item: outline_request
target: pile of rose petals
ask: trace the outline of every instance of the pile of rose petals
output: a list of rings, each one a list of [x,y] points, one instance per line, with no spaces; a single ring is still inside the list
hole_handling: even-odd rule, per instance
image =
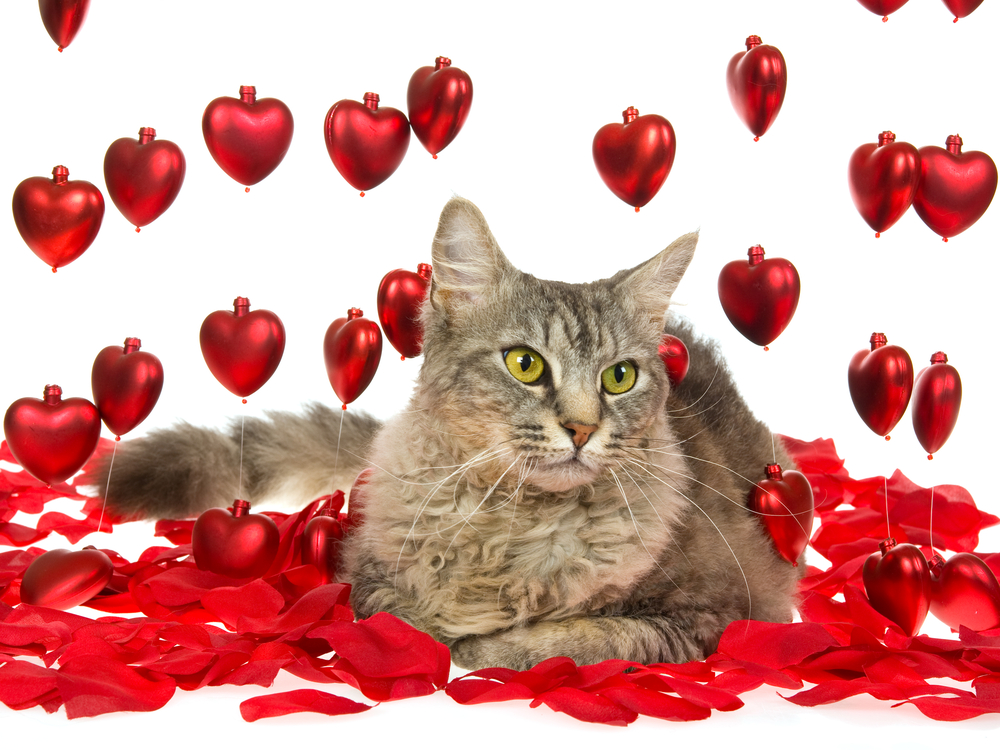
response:
[[[98,528],[109,533],[119,520],[102,514],[100,503],[66,484],[48,488],[22,472],[0,471],[0,545],[14,548],[0,553],[0,701],[16,710],[39,706],[51,713],[63,705],[69,718],[119,711],[149,711],[162,707],[176,691],[219,685],[271,685],[281,669],[312,683],[351,685],[369,704],[317,689],[301,689],[249,698],[239,706],[247,722],[301,711],[333,715],[364,712],[380,702],[423,696],[442,690],[460,704],[523,700],[589,722],[626,726],[640,715],[686,722],[742,707],[741,694],[766,684],[775,687],[791,703],[810,707],[864,694],[896,705],[909,703],[934,720],[960,720],[1000,711],[1000,629],[978,633],[963,629],[955,640],[910,637],[868,605],[859,576],[863,562],[886,536],[886,512],[893,537],[923,546],[929,556],[932,491],[915,486],[898,472],[892,478],[851,479],[828,439],[806,443],[786,438],[785,445],[813,486],[820,524],[810,544],[832,564],[826,570],[810,567],[802,581],[801,622],[780,624],[742,621],[729,625],[715,653],[700,663],[646,665],[617,661],[577,667],[569,658],[553,658],[526,672],[487,668],[451,680],[448,648],[386,613],[355,622],[346,583],[322,584],[318,571],[302,562],[300,540],[305,525],[327,501],[340,511],[343,497],[321,498],[295,514],[269,513],[282,534],[278,557],[264,578],[242,581],[199,570],[190,557],[191,520],[159,521],[155,534],[169,543],[148,548],[133,563],[108,549],[115,571],[109,586],[85,606],[109,614],[95,618],[19,603],[20,580],[29,563],[44,550],[28,546],[56,532],[73,544]],[[962,487],[937,486],[932,493],[935,549],[974,551],[980,530],[999,521],[980,510]],[[42,510],[55,497],[81,500],[83,520]],[[35,528],[10,522],[17,511],[40,516]],[[1000,574],[1000,555],[977,553]],[[75,484],[101,484],[86,468]],[[3,444],[0,460],[14,462]]]

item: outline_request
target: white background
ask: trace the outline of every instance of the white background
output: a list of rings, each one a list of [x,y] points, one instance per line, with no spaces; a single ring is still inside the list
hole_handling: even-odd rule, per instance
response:
[[[919,148],[961,133],[966,148],[1000,156],[996,95],[999,4],[991,0],[957,25],[940,0],[913,0],[884,23],[853,0],[584,3],[504,2],[493,3],[139,2],[97,0],[72,46],[60,55],[45,32],[33,2],[4,2],[0,15],[0,70],[4,94],[0,183],[9,196],[20,181],[61,165],[105,191],[102,161],[109,143],[149,125],[182,148],[188,176],[176,203],[138,235],[109,200],[101,234],[84,256],[55,274],[23,244],[11,219],[0,221],[0,316],[4,330],[0,407],[58,382],[67,396],[90,396],[91,361],[100,349],[134,335],[165,364],[166,383],[156,410],[130,437],[180,421],[219,426],[234,414],[296,408],[310,399],[339,405],[326,378],[320,346],[328,323],[358,305],[374,320],[376,287],[386,271],[427,261],[439,210],[454,193],[478,203],[512,262],[539,276],[579,282],[607,276],[650,257],[681,233],[702,228],[700,249],[675,298],[702,332],[720,341],[749,404],[775,431],[806,439],[833,437],[853,476],[885,475],[898,468],[919,484],[962,484],[988,512],[1000,513],[992,478],[999,408],[994,395],[998,206],[946,245],[911,212],[878,240],[852,207],[846,165],[853,150],[887,128]],[[299,716],[245,725],[237,705],[259,688],[220,688],[180,694],[160,712],[67,722],[63,715],[1,710],[5,734],[67,747],[103,746],[121,737],[142,748],[225,741],[239,747],[272,747],[282,742],[361,746],[371,743],[491,747],[558,742],[580,746],[729,740],[741,747],[772,747],[778,742],[842,748],[853,742],[911,747],[981,742],[1000,720],[988,717],[955,725],[935,724],[910,707],[893,709],[866,696],[817,710],[794,707],[766,687],[746,696],[747,708],[687,726],[642,719],[626,731],[590,726],[522,704],[462,708],[441,694],[338,719]],[[400,170],[362,199],[337,173],[326,154],[321,123],[332,103],[373,91],[404,113],[409,76],[442,54],[471,75],[476,95],[466,127],[435,162],[414,137]],[[919,370],[940,349],[961,372],[966,395],[956,433],[930,463],[913,435],[908,412],[887,443],[863,426],[845,385],[847,363],[877,329],[908,350]],[[216,167],[203,142],[200,117],[207,103],[246,84],[286,102],[295,117],[295,135],[283,164],[248,193]],[[202,319],[241,295],[281,316],[288,334],[284,359],[273,378],[243,406],[208,373],[197,343]],[[668,117],[678,134],[675,164],[660,193],[638,214],[606,190],[592,163],[592,135],[629,106]],[[716,283],[720,268],[756,243],[797,265],[804,291],[794,321],[766,354],[731,328],[718,303]],[[786,101],[771,130],[757,144],[729,105],[725,66],[751,33],[782,50],[790,73]],[[401,362],[387,344],[376,380],[353,406],[386,418],[403,407],[420,360]],[[153,542],[149,527],[134,525],[96,543],[133,555]],[[283,675],[274,690],[308,686]],[[1000,549],[995,531],[979,549]]]

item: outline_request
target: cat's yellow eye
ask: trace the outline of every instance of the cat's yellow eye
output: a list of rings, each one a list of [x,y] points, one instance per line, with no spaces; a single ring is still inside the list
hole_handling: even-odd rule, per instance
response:
[[[604,370],[601,376],[602,384],[605,390],[612,394],[622,394],[632,389],[636,382],[637,374],[635,366],[631,363],[627,361],[622,361]]]
[[[538,353],[526,347],[516,347],[506,352],[504,356],[505,365],[511,374],[519,381],[528,384],[538,381],[543,375],[545,368],[544,361]]]

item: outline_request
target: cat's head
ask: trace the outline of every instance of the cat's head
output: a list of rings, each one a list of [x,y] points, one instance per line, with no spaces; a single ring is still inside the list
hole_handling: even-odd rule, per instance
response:
[[[512,482],[525,481],[544,490],[559,492],[593,481],[626,458],[646,434],[662,429],[669,384],[658,351],[664,319],[673,293],[693,255],[698,235],[689,233],[645,263],[604,280],[581,285],[541,280],[514,268],[501,251],[480,211],[466,199],[454,198],[443,210],[432,250],[433,279],[423,310],[423,361],[418,388],[419,396],[452,434],[459,435],[473,451],[496,451],[498,466],[507,466]]]

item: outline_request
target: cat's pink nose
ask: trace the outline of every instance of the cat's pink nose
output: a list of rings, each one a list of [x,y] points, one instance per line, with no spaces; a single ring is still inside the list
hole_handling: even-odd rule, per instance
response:
[[[578,448],[583,446],[588,441],[591,434],[597,430],[598,425],[584,424],[573,422],[568,422],[561,425],[571,434],[572,441]]]

